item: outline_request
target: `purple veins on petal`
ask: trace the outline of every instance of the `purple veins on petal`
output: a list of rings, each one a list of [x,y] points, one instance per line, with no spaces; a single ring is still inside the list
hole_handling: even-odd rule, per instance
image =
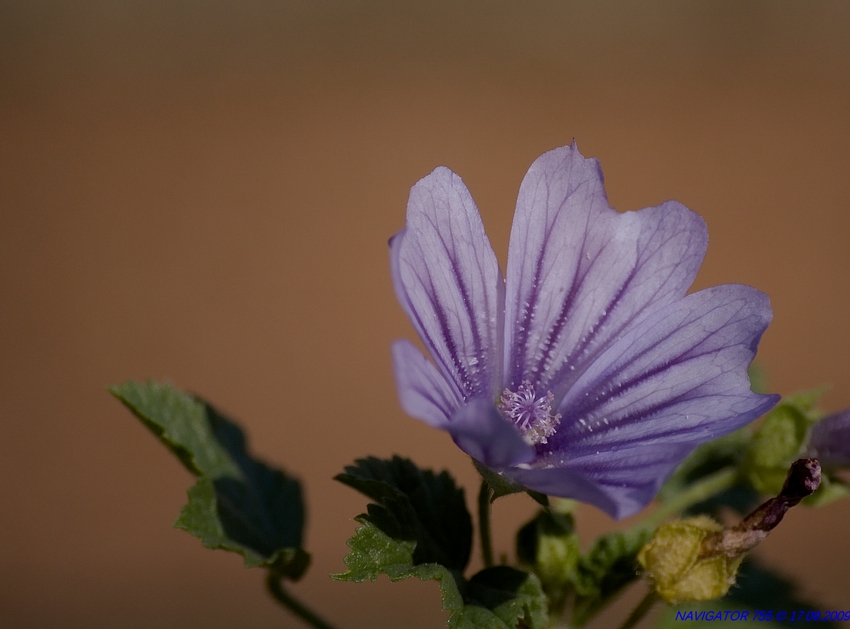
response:
[[[632,443],[663,440],[667,442],[704,441],[732,431],[760,416],[776,403],[778,397],[751,393],[746,370],[755,353],[755,345],[768,324],[772,313],[766,296],[755,289],[740,285],[725,285],[698,292],[665,307],[653,317],[645,320],[613,344],[581,377],[562,400],[558,410],[562,415],[562,428],[552,441],[551,448],[573,452],[586,447],[594,448],[601,444],[613,448]]]
[[[510,468],[503,471],[504,475],[522,485],[548,495],[572,498],[595,505],[616,519],[628,517],[638,512],[652,500],[663,483],[687,455],[695,448],[696,444],[668,443],[620,448],[618,456],[600,457],[591,452],[572,460],[562,460],[560,465],[534,468]]]
[[[450,417],[462,402],[455,389],[451,386],[430,361],[408,340],[399,340],[393,344],[392,349],[394,368],[398,392],[403,409],[409,414],[437,428],[444,428],[449,422]]]
[[[549,151],[534,162],[521,186],[510,242],[507,275],[505,365],[507,384],[515,386],[523,380],[534,380],[560,397],[586,366],[622,332],[671,301],[682,298],[693,281],[707,248],[707,230],[701,217],[674,201],[636,212],[618,213],[609,207],[597,161],[584,159],[573,146]]]
[[[446,168],[439,168],[412,187],[405,228],[391,240],[391,264],[396,294],[429,352],[446,378],[450,380],[462,397],[488,396],[498,390],[504,295],[502,275],[472,197],[459,177]]]
[[[404,340],[393,345],[394,370],[402,406],[410,415],[449,432],[457,445],[475,459],[530,489],[591,502],[618,519],[645,507],[678,464],[701,442],[726,434],[764,414],[779,398],[752,393],[746,371],[772,315],[767,297],[752,287],[725,285],[687,295],[707,248],[707,229],[700,216],[674,201],[635,212],[618,213],[608,205],[598,161],[581,157],[575,144],[548,152],[533,163],[521,185],[510,240],[506,280],[502,276],[472,198],[461,179],[445,168],[438,168],[412,188],[405,228],[391,240],[391,262],[395,292],[434,362]]]

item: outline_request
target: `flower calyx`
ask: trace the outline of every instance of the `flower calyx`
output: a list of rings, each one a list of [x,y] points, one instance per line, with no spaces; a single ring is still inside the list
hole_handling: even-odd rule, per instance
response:
[[[638,561],[659,595],[670,604],[711,600],[724,596],[735,582],[738,569],[745,555],[762,541],[779,523],[787,511],[816,490],[821,481],[821,469],[817,459],[799,459],[791,466],[780,494],[764,503],[734,527],[725,528],[707,516],[699,516],[665,524],[659,527],[638,555]]]

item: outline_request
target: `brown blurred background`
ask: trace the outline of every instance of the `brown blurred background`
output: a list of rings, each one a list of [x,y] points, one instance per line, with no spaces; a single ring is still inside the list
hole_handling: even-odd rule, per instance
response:
[[[409,186],[441,163],[462,175],[477,201],[503,266],[516,193],[527,167],[540,153],[576,139],[583,154],[600,158],[613,207],[633,210],[674,197],[704,215],[712,241],[696,288],[733,281],[751,284],[770,294],[776,315],[758,354],[773,390],[784,393],[829,382],[828,411],[850,406],[850,248],[850,4],[843,2],[392,2],[147,0],[71,2],[25,0],[0,3],[0,474],[0,623],[5,627],[248,628],[302,626],[266,598],[260,572],[244,570],[238,556],[203,549],[199,541],[171,527],[192,480],[179,464],[104,390],[109,383],[155,376],[202,394],[245,425],[255,451],[305,480],[309,512],[307,543],[315,562],[296,592],[344,628],[443,626],[436,584],[413,582],[352,585],[332,582],[366,499],[330,479],[357,456],[401,453],[426,466],[451,469],[475,496],[475,472],[447,436],[406,417],[396,401],[388,354],[391,340],[414,334],[392,295],[386,239],[402,227]],[[758,552],[765,561],[793,575],[824,609],[850,609],[850,499],[819,510],[796,509]],[[495,504],[497,550],[512,553],[512,531],[534,511],[530,501],[517,496]],[[616,525],[592,508],[582,508],[578,525],[585,540]]]

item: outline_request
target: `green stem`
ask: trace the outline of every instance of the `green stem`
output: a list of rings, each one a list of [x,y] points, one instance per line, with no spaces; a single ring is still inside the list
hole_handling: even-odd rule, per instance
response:
[[[646,594],[646,595],[639,603],[620,627],[620,629],[631,629],[634,627],[643,619],[653,606],[660,598],[653,589]]]
[[[492,491],[486,480],[482,479],[481,487],[478,498],[478,506],[479,526],[483,561],[485,566],[489,568],[494,565],[490,523],[490,514]]]
[[[317,629],[335,629],[334,626],[323,619],[305,605],[288,593],[286,591],[283,586],[281,577],[269,569],[266,582],[269,593],[280,603],[305,622],[313,627]]]
[[[738,479],[738,471],[734,468],[726,468],[702,479],[689,487],[663,504],[638,525],[640,528],[653,529],[663,522],[667,518],[711,497],[735,485]]]

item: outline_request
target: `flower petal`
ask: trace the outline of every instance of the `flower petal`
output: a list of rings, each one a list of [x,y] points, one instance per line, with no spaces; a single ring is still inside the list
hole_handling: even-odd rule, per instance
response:
[[[755,354],[759,339],[773,316],[767,296],[753,288],[741,285],[724,285],[700,291],[666,307],[638,325],[617,341],[589,367],[564,398],[558,410],[562,416],[558,432],[547,444],[548,453],[539,453],[552,464],[592,454],[600,461],[617,461],[624,447],[643,447],[653,444],[695,443],[715,438],[739,428],[769,410],[778,400],[779,396],[755,394],[750,389],[747,369]]]
[[[850,408],[826,417],[815,424],[812,429],[809,444],[811,455],[818,458],[822,465],[830,467],[845,467],[850,466]]]
[[[696,447],[697,443],[659,444],[646,447],[621,448],[615,460],[586,457],[568,462],[566,466],[535,469],[511,468],[503,471],[504,475],[526,487],[545,494],[575,499],[593,504],[616,519],[622,519],[638,512],[654,498],[663,483],[672,473],[681,461]]]
[[[521,186],[510,241],[507,275],[505,381],[512,390],[525,380],[538,383],[538,390],[554,392],[556,403],[587,366],[619,336],[663,306],[683,296],[692,283],[707,247],[707,230],[701,217],[674,201],[636,212],[619,213],[609,207],[597,160],[583,158],[574,144],[546,153],[533,163]]]
[[[501,387],[501,346],[503,330],[504,288],[502,275],[472,197],[460,178],[447,168],[440,167],[418,182],[411,190],[407,211],[406,227],[391,240],[391,263],[395,290],[401,304],[441,372],[457,388],[457,394],[465,400],[475,397],[493,398]]]
[[[487,400],[479,398],[471,401],[456,411],[447,427],[458,447],[475,459],[488,467],[497,468],[527,463],[533,460],[535,455],[533,447],[525,441],[516,426],[501,415],[492,403]]]
[[[462,403],[454,388],[428,359],[409,340],[399,340],[392,345],[394,372],[400,403],[406,413],[436,428],[446,428],[452,415]]]

